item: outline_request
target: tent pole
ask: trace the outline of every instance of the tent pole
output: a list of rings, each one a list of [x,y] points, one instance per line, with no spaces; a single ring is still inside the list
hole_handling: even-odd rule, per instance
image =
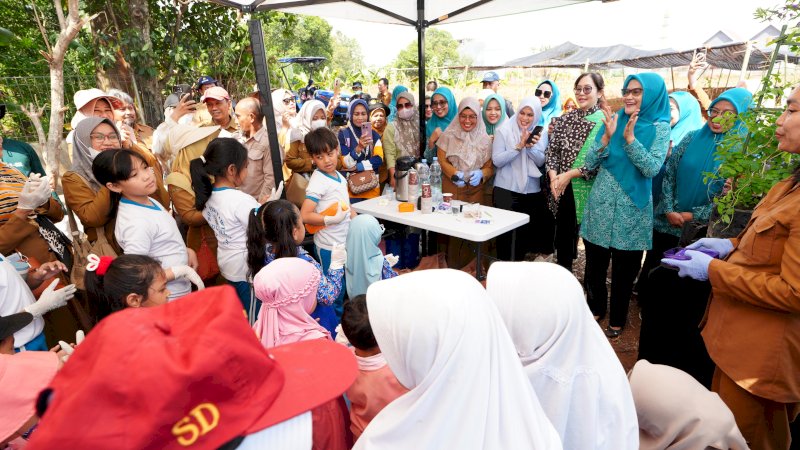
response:
[[[674,69],[673,67],[670,67],[671,78],[672,84],[672,89],[674,92],[675,88]]]
[[[272,101],[268,65],[265,49],[261,19],[252,19],[248,21],[251,49],[253,56],[256,79],[260,95],[261,109],[262,113],[266,118],[266,124],[274,177],[276,187],[283,179],[281,151],[278,140],[275,117]],[[285,190],[282,196],[285,199]]]
[[[729,86],[730,76],[731,78],[732,69],[727,69],[729,70],[728,75],[726,79],[725,87],[727,87]]]
[[[752,41],[747,41],[745,53],[743,59],[742,68],[740,73],[740,77],[738,81],[740,82],[744,80],[744,74],[748,67],[752,49],[753,45]]]
[[[417,21],[416,25],[418,37],[418,105],[418,109],[421,109],[419,116],[420,118],[420,159],[424,156],[427,145],[425,126],[425,89],[426,85],[425,70],[425,29],[424,0],[417,0]]]

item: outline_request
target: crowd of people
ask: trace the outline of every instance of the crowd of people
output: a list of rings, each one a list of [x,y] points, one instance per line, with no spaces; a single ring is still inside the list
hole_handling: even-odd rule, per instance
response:
[[[689,90],[669,93],[661,75],[641,72],[624,79],[621,110],[612,111],[604,78],[598,73],[583,73],[573,80],[570,96],[548,79],[515,104],[501,93],[498,73],[486,72],[479,95],[457,99],[452,90],[433,81],[418,95],[382,77],[374,98],[355,82],[344,125],[333,125],[339,92],[326,103],[279,88],[270,93],[276,123],[267,126],[259,92],[236,100],[211,76],[202,76],[189,92],[174,92],[164,103],[165,121],[153,129],[139,121],[133,99],[123,91],[82,90],[75,94],[68,145],[72,167],[61,177],[62,199],[30,146],[10,139],[0,140],[0,378],[0,448],[201,448],[370,449],[374,448],[645,449],[789,449],[792,423],[800,411],[800,278],[800,188],[800,172],[777,184],[756,209],[746,229],[735,239],[696,238],[677,259],[663,258],[688,227],[707,224],[715,197],[725,189],[714,150],[728,135],[748,133],[740,117],[752,107],[752,92],[733,87],[711,101],[693,79]],[[529,214],[531,223],[496,238],[496,257],[484,285],[458,268],[399,272],[399,258],[383,246],[384,223],[351,207],[396,185],[397,162],[403,157],[441,164],[443,190],[458,200]],[[659,321],[656,315],[642,317],[643,357],[627,375],[609,342],[625,330],[631,297],[653,303],[661,293],[701,297],[703,330],[695,335],[706,356],[704,372],[670,358],[677,349],[646,347],[645,328]],[[778,149],[800,154],[800,88],[793,90],[776,125]],[[583,284],[572,273],[581,239],[587,256]],[[271,152],[267,129],[276,127],[280,152]],[[69,217],[71,237],[54,225]],[[458,252],[452,240],[441,248]]]

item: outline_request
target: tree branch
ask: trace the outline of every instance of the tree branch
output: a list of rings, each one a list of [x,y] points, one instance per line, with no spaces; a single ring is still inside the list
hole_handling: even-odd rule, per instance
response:
[[[58,19],[59,25],[61,31],[65,30],[67,26],[64,16],[62,6],[62,0],[53,0],[54,5],[56,14]]]
[[[29,118],[33,125],[37,134],[37,138],[40,148],[40,150],[43,156],[45,155],[46,145],[46,138],[42,124],[41,119],[43,115],[44,109],[43,107],[36,107],[32,102],[26,108],[25,104],[20,106],[24,114]],[[45,168],[50,174],[54,171],[49,165],[47,160],[45,157]]]
[[[172,49],[176,48],[181,26],[182,26],[182,20],[184,11],[187,6],[188,2],[187,3],[177,0],[178,10],[172,34],[172,40],[169,48]],[[165,84],[171,77],[175,59],[174,56],[168,62],[167,69],[164,73],[164,77],[160,80],[160,84]]]
[[[52,48],[39,15],[38,10],[36,7],[35,3],[31,3],[33,10],[35,19],[40,32],[47,49],[47,55],[40,51],[45,57],[49,63],[52,53]]]

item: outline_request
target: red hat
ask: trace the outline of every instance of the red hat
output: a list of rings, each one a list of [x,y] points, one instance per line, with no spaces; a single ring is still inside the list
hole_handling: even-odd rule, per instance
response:
[[[99,323],[76,350],[39,400],[41,406],[49,395],[49,403],[29,444],[28,449],[70,448],[159,449],[216,448],[239,437],[254,433],[310,410],[340,395],[351,385],[359,371],[351,351],[329,340],[311,340],[265,350],[250,327],[234,290],[230,285],[206,289],[164,305],[152,308],[130,308],[111,315]]]
[[[220,101],[223,100],[230,100],[230,96],[228,92],[223,88],[218,86],[214,86],[206,90],[201,98],[201,102],[205,102],[209,98],[215,99]]]

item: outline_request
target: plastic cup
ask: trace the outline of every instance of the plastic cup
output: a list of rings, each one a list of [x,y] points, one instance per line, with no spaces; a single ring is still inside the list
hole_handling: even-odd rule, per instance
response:
[[[451,193],[444,193],[442,194],[443,202],[447,203],[451,203],[451,202],[453,198],[453,194]]]

